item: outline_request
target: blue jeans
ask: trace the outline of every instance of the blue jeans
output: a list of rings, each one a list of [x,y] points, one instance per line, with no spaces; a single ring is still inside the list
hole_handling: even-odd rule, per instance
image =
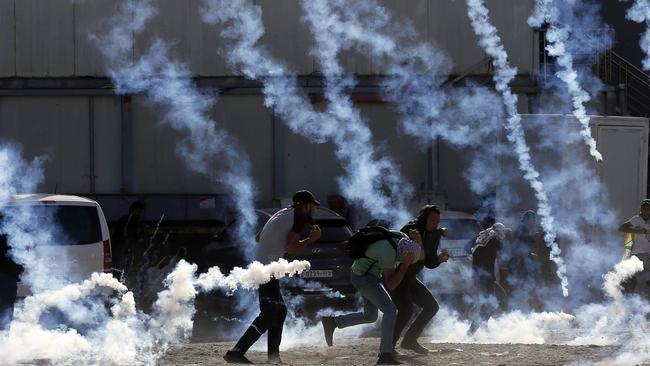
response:
[[[393,336],[397,314],[397,309],[388,293],[382,284],[380,279],[370,274],[360,276],[351,272],[351,282],[355,288],[359,291],[364,300],[364,308],[363,312],[352,313],[341,316],[337,316],[335,320],[338,328],[344,328],[360,324],[374,323],[377,319],[378,315],[378,310],[382,310],[383,316],[381,327],[381,332],[380,353],[391,353],[394,351]]]
[[[8,329],[13,317],[14,304],[17,296],[17,284],[18,280],[15,276],[3,274],[0,274],[0,331]]]

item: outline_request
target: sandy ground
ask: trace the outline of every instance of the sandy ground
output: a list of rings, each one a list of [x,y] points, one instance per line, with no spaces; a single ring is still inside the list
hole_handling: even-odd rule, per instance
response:
[[[616,347],[580,346],[506,344],[493,345],[487,344],[455,344],[422,342],[431,352],[427,357],[401,350],[404,355],[400,358],[405,364],[414,365],[558,365],[581,365],[599,363],[607,366],[607,358],[616,351]],[[375,338],[367,338],[341,339],[335,340],[339,343],[330,349],[319,345],[303,347],[282,352],[281,356],[284,363],[290,365],[372,365],[376,364],[379,340]],[[159,364],[167,366],[194,365],[225,365],[222,355],[233,345],[229,341],[218,343],[194,343],[171,349]],[[251,361],[263,365],[266,361],[266,353],[250,351],[247,355]]]

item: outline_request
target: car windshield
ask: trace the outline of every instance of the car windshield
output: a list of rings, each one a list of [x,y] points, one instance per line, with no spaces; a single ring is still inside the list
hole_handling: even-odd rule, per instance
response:
[[[321,239],[318,241],[323,242],[343,242],[348,240],[352,235],[351,230],[346,226],[328,226],[324,225],[326,226],[321,226],[322,232]]]
[[[460,240],[465,239],[469,240],[474,238],[478,234],[480,230],[479,226],[476,220],[472,219],[442,219],[440,223],[439,227],[444,227],[448,229],[448,235],[445,239],[452,240]]]
[[[91,244],[103,241],[102,237],[100,223],[96,207],[92,206],[70,206],[44,205],[42,206],[26,206],[21,209],[21,213],[30,215],[30,221],[27,225],[33,225],[34,229],[37,230],[51,226],[51,232],[55,238],[51,244],[62,245],[76,245]],[[10,209],[18,211],[18,207]]]

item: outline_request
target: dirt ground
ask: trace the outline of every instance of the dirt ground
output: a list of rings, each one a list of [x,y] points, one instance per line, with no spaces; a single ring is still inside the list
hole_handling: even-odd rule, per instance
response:
[[[430,343],[425,341],[422,344],[432,351],[427,357],[397,349],[404,355],[400,357],[405,364],[414,365],[568,365],[608,364],[605,360],[616,351],[616,347],[544,345],[504,344],[495,345],[485,344],[464,344]],[[302,347],[282,352],[281,357],[286,365],[372,365],[376,364],[379,340],[375,338],[356,338],[354,339],[340,339],[338,346],[327,348],[320,345]],[[159,364],[167,366],[204,365],[225,365],[222,355],[233,345],[229,341],[220,343],[194,343],[171,349]],[[247,355],[250,360],[258,364],[266,364],[266,353],[250,351]]]

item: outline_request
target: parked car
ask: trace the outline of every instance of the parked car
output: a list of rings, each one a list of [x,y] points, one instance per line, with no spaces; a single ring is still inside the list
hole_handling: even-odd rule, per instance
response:
[[[52,268],[57,271],[62,270],[69,281],[76,282],[87,278],[94,272],[111,272],[111,245],[108,226],[101,208],[97,202],[86,198],[69,195],[45,194],[22,194],[14,196],[9,200],[0,203],[4,210],[10,210],[15,207],[31,206],[35,215],[34,220],[42,220],[46,218],[58,230],[54,243],[35,243],[34,249],[40,255],[51,257]],[[21,282],[18,287],[18,297],[28,296],[31,292],[28,286]]]
[[[352,231],[345,219],[334,211],[322,207],[318,207],[313,217],[314,221],[322,230],[322,236],[318,241],[298,253],[286,256],[287,260],[308,260],[311,264],[311,269],[302,273],[301,277],[302,281],[290,280],[287,286],[292,292],[316,298],[339,299],[352,297],[356,296],[356,290],[350,282],[349,272],[352,260],[349,256],[347,248],[347,241],[352,235]],[[271,209],[257,209],[260,230],[272,215],[281,209],[272,207]],[[303,234],[306,238],[311,228],[307,228]]]

